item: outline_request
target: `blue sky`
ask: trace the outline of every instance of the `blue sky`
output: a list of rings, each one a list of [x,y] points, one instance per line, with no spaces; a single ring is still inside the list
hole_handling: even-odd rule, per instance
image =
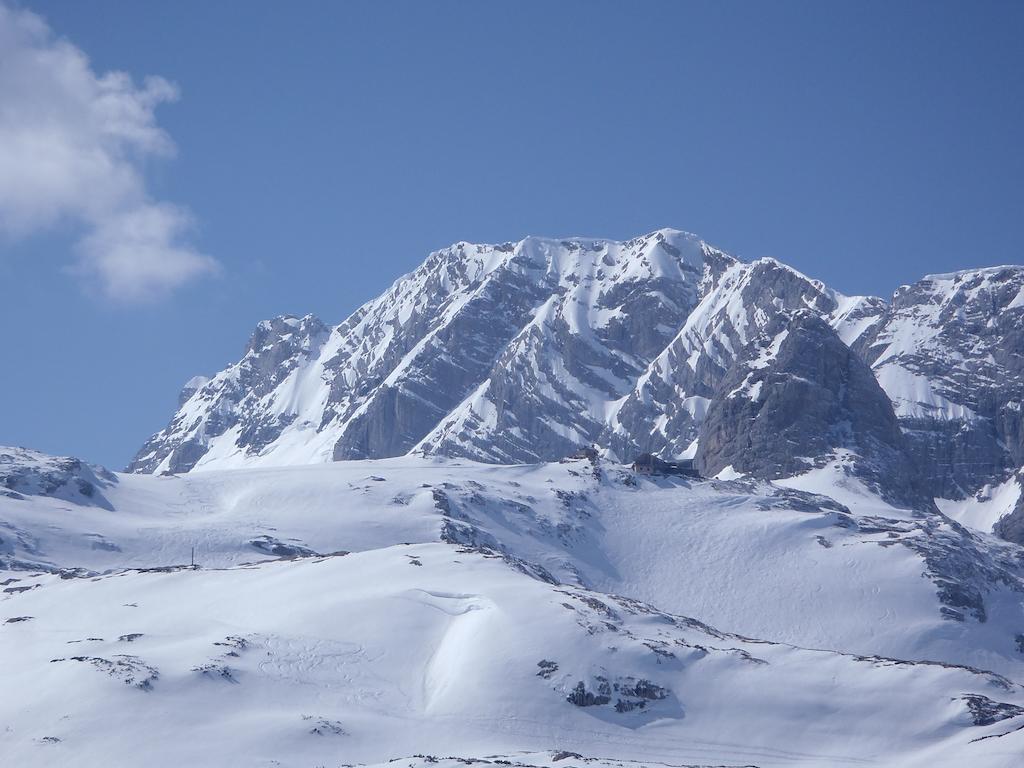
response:
[[[51,2],[8,4],[0,54],[0,169],[0,243],[4,377],[0,377],[0,444],[21,444],[119,466],[171,416],[179,387],[195,373],[211,374],[238,357],[255,322],[282,313],[314,313],[333,324],[419,263],[429,251],[457,240],[498,242],[535,234],[624,238],[664,226],[687,229],[744,258],[772,255],[845,292],[883,294],[926,273],[1021,261],[1024,253],[1024,4],[1016,2],[526,3],[414,2]],[[40,51],[78,61],[78,79],[43,88]],[[60,151],[14,151],[13,135],[33,148],[52,138],[32,120],[65,120]],[[66,157],[105,158],[103,168],[52,168]],[[25,28],[21,9],[39,15],[53,31]],[[129,73],[134,81],[102,79],[114,70]]]

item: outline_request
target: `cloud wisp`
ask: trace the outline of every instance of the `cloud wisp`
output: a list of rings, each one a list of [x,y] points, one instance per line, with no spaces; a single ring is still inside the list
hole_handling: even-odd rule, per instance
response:
[[[139,85],[126,72],[95,73],[85,53],[69,42],[56,37],[42,18],[28,11],[11,8],[0,2],[0,235],[20,239],[69,221],[82,228],[71,272],[112,299],[131,302],[161,297],[191,279],[216,272],[218,263],[198,250],[188,241],[193,221],[187,209],[150,197],[142,167],[149,158],[172,156],[175,146],[156,121],[155,110],[161,104],[178,99],[177,87],[161,77],[148,77]]]

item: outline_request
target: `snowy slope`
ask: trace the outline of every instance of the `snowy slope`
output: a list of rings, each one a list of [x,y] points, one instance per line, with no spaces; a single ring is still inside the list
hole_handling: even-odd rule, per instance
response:
[[[1021,570],[1014,546],[960,527],[940,515],[891,507],[843,471],[828,467],[781,483],[802,493],[766,483],[640,479],[622,466],[601,462],[597,470],[587,461],[510,467],[413,457],[288,468],[202,472],[173,477],[121,475],[107,493],[114,510],[43,497],[0,501],[0,520],[7,531],[0,562],[41,569],[82,568],[89,572],[189,564],[193,547],[200,565],[218,568],[280,557],[366,551],[409,543],[446,542],[493,548],[529,572],[563,583],[631,596],[671,611],[699,617],[723,629],[806,646],[911,658],[930,658],[1010,672],[1024,663],[1015,638],[1023,629]]]
[[[0,677],[14,694],[0,699],[0,759],[17,765],[122,764],[223,766],[408,765],[943,765],[1016,766],[1024,744],[1024,426],[1024,268],[1004,267],[933,276],[896,290],[891,305],[872,297],[846,297],[770,258],[745,264],[686,233],[664,229],[629,241],[532,238],[502,245],[457,244],[439,252],[335,328],[307,315],[260,322],[239,362],[212,377],[189,380],[171,424],[145,444],[127,474],[23,449],[0,449]],[[694,460],[711,479],[638,476],[624,463],[642,451]],[[598,449],[555,461],[591,443]]]
[[[72,457],[56,457],[25,448],[0,446],[0,497],[19,500],[34,496],[58,499],[69,502],[109,506],[104,496],[104,490],[117,482],[116,476],[104,468],[86,463]]]
[[[778,484],[638,478],[621,465],[586,460],[516,467],[409,457],[311,466],[201,472],[178,476],[114,475],[104,490],[107,505],[37,493],[0,498],[7,573],[0,598],[0,672],[8,694],[0,703],[0,752],[11,764],[104,766],[144,760],[153,766],[304,766],[377,763],[415,754],[509,760],[526,765],[793,765],[1009,765],[1024,744],[1024,694],[1015,633],[1024,622],[1015,546],[958,529],[945,519],[891,507],[840,474],[822,470]],[[185,568],[194,546],[199,569]]]
[[[967,669],[852,656],[747,640],[638,603],[533,580],[485,554],[441,544],[420,544],[339,556],[222,570],[119,574],[92,580],[39,577],[26,580],[33,588],[3,602],[3,609],[24,619],[0,628],[5,691],[0,749],[13,765],[121,766],[142,759],[150,766],[307,766],[378,762],[413,754],[489,756],[560,750],[660,764],[822,765],[1003,765],[1020,746],[1021,734],[975,741],[1013,730],[1023,711],[1024,691],[1004,678]],[[991,722],[981,714],[990,709],[1003,719]]]

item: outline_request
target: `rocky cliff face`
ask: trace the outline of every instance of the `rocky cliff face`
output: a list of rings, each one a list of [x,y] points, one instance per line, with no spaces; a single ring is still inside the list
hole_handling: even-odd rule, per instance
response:
[[[800,414],[786,432],[801,439],[801,452],[750,471],[771,474],[797,469],[839,449],[841,425],[829,424],[824,444],[797,431],[824,428],[828,418],[882,421],[877,393],[854,366],[858,358],[868,366],[898,419],[898,449],[910,458],[912,475],[940,498],[967,498],[1008,477],[1024,464],[1024,267],[1003,267],[928,277],[896,291],[891,303],[872,297],[847,297],[770,258],[746,264],[685,232],[662,230],[629,241],[530,238],[497,246],[459,243],[431,255],[422,265],[333,329],[312,317],[282,317],[259,324],[242,359],[209,380],[195,379],[183,390],[181,407],[167,427],[148,441],[128,469],[159,473],[268,464],[293,464],[417,454],[438,454],[509,463],[558,459],[582,445],[596,444],[607,456],[627,462],[643,451],[669,458],[693,457],[709,434],[704,423],[714,401],[721,445],[705,444],[702,455],[710,469],[726,458],[722,418],[755,417],[741,401],[723,397],[751,374],[746,354],[766,338],[775,339],[796,315],[818,317],[830,333],[804,328],[805,341],[783,362],[776,358],[756,376],[792,374],[780,367],[843,362],[865,403],[842,399],[823,369],[807,379],[830,406],[818,414]],[[794,380],[771,395],[778,422],[803,385]],[[854,445],[862,469],[872,463],[864,445]]]
[[[186,384],[179,399],[182,405],[167,428],[147,441],[129,467],[129,471],[142,472],[164,471],[174,473],[188,471],[213,448],[230,442],[240,451],[256,453],[280,438],[299,415],[287,403],[291,393],[283,386],[320,353],[329,331],[318,318],[310,315],[300,319],[288,316],[260,322],[251,336],[242,360],[212,380],[197,376]]]
[[[728,467],[739,473],[770,480],[794,476],[833,461],[847,472],[860,478],[885,497],[901,505],[925,502],[905,450],[905,443],[891,404],[869,367],[846,346],[829,324],[811,310],[797,311],[787,323],[772,323],[743,350],[720,384],[701,426],[696,462],[703,473],[712,477]]]
[[[1024,546],[1024,470],[1018,470],[1012,482],[1017,487],[1017,497],[1012,509],[997,521],[992,531],[1004,539]]]
[[[954,498],[975,493],[985,484],[996,482],[1024,463],[1024,274],[1023,267],[999,267],[928,277],[896,291],[883,319],[853,345],[856,351],[871,365],[882,387],[892,400],[918,471],[935,490],[935,495]]]
[[[601,439],[616,456],[625,459],[647,452],[668,457],[692,456],[707,406],[743,350],[754,341],[787,322],[792,313],[806,309],[821,317],[849,343],[862,335],[879,320],[885,308],[881,300],[864,297],[846,297],[770,258],[748,264],[734,263],[689,316],[674,339],[639,378],[631,393],[618,404]]]
[[[484,380],[418,444],[417,451],[469,457],[485,461],[519,462],[557,459],[581,446],[602,441],[609,414],[672,339],[699,301],[709,292],[736,260],[694,239],[661,233],[613,246],[605,243],[568,243],[558,258],[563,265],[558,282],[530,319],[498,355]]]
[[[281,318],[260,324],[243,358],[192,393],[168,426],[145,445],[128,469],[138,472],[182,472],[197,467],[227,467],[263,463],[298,463],[401,455],[410,451],[466,456],[482,460],[515,462],[557,459],[582,444],[597,441],[607,426],[607,416],[679,330],[692,310],[736,259],[688,234],[666,229],[628,241],[527,239],[519,243],[481,246],[461,243],[431,255],[424,264],[330,331],[314,318]]]

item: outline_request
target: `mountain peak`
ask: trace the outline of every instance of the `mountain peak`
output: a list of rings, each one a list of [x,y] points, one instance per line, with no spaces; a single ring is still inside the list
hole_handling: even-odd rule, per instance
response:
[[[955,283],[976,278],[999,280],[1011,279],[1024,275],[1024,266],[1007,264],[987,267],[970,268],[946,273],[938,273],[925,275],[919,282],[951,282]]]
[[[510,463],[557,459],[594,443],[608,456],[627,461],[647,451],[669,459],[695,455],[710,408],[737,366],[769,371],[781,382],[790,371],[777,358],[787,347],[783,331],[814,339],[799,348],[810,359],[831,358],[852,371],[859,359],[869,368],[893,407],[916,474],[951,499],[969,494],[1024,464],[1024,324],[1024,269],[996,267],[925,278],[896,292],[891,305],[876,297],[847,297],[772,257],[744,263],[687,232],[664,228],[631,239],[527,237],[515,243],[484,245],[461,242],[431,254],[424,263],[332,329],[313,316],[282,315],[257,325],[242,359],[188,393],[168,426],[148,441],[130,467],[137,472],[166,472],[396,456],[414,452]],[[859,368],[853,374],[869,411],[882,403]],[[830,379],[810,377],[823,402],[839,397]],[[757,347],[757,367],[744,356]]]

